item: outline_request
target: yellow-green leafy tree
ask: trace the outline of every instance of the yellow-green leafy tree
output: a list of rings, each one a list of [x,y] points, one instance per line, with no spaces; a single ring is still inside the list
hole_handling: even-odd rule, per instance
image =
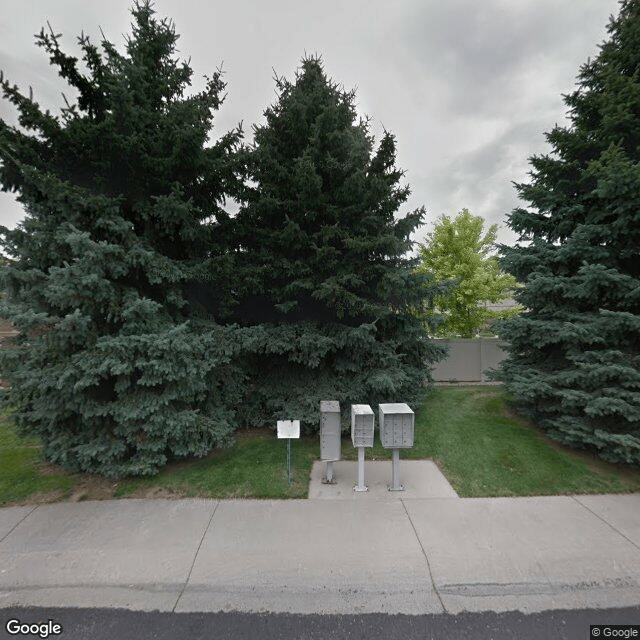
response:
[[[464,207],[455,218],[444,215],[439,218],[433,231],[427,235],[427,242],[419,245],[421,263],[418,271],[432,274],[437,282],[448,280],[454,285],[436,297],[435,303],[443,319],[437,330],[438,335],[445,337],[453,336],[472,337],[490,320],[512,316],[520,311],[520,307],[497,311],[487,307],[488,303],[497,303],[509,297],[518,286],[518,282],[513,276],[501,271],[497,255],[491,255],[495,248],[498,225],[494,224],[484,231],[485,221],[481,216],[474,216]]]

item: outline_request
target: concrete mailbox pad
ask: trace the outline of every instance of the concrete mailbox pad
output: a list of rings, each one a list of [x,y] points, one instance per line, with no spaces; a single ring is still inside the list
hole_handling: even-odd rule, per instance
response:
[[[309,484],[309,499],[344,500],[393,501],[411,498],[458,498],[458,495],[432,460],[413,460],[403,461],[403,480],[406,492],[392,492],[388,490],[389,461],[367,461],[368,493],[354,493],[351,480],[357,476],[357,461],[344,460],[335,463],[336,473],[340,480],[334,485],[323,484],[324,464],[320,461],[314,461]]]

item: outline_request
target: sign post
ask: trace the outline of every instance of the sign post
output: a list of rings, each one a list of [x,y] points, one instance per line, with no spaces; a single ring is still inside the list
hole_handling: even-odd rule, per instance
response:
[[[299,439],[300,435],[300,420],[285,420],[277,422],[277,433],[278,439],[287,439],[287,479],[289,486],[292,482],[291,459],[291,438]]]

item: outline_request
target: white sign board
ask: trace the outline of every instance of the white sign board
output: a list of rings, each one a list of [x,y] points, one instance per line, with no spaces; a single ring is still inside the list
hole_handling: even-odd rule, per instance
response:
[[[300,436],[300,420],[277,420],[277,435],[278,439],[299,438]]]

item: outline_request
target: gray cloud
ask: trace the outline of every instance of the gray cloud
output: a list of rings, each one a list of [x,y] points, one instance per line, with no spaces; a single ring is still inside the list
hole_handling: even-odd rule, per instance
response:
[[[468,0],[450,0],[437,6],[427,3],[417,6],[414,15],[409,16],[405,26],[407,55],[423,65],[429,82],[436,81],[441,91],[441,107],[449,112],[465,114],[487,111],[512,114],[511,105],[523,91],[529,98],[539,98],[568,70],[572,79],[577,72],[577,65],[587,60],[580,49],[589,41],[588,49],[595,52],[599,39],[603,38],[606,18],[602,9],[605,3],[592,0],[577,4],[552,0],[529,0],[525,1],[487,0],[471,9]],[[585,25],[592,40],[586,40]]]
[[[181,57],[190,58],[194,73],[194,91],[202,87],[204,77],[223,63],[228,97],[216,117],[214,138],[243,121],[247,142],[252,141],[251,125],[260,121],[265,108],[276,100],[272,70],[291,79],[304,53],[322,54],[328,75],[347,89],[357,88],[358,111],[372,117],[373,132],[379,137],[384,126],[397,136],[398,166],[405,170],[412,192],[404,211],[426,205],[430,222],[443,213],[453,214],[463,207],[501,225],[500,240],[511,243],[515,237],[505,226],[505,216],[518,202],[512,182],[526,179],[528,156],[548,150],[543,135],[566,116],[561,94],[572,91],[579,66],[597,53],[610,14],[618,11],[618,0],[449,0],[437,3],[420,0],[324,0],[320,3],[301,0],[237,0],[232,3],[203,3],[199,0],[156,0],[157,14],[174,19]],[[45,108],[58,109],[63,86],[42,51],[33,45],[33,35],[49,20],[56,31],[62,32],[65,51],[77,52],[75,38],[83,29],[96,43],[100,38],[99,27],[121,49],[131,21],[129,0],[98,4],[84,0],[32,0],[4,17],[0,27],[0,68],[26,91],[31,83],[37,98]],[[0,193],[0,222],[14,224],[22,216],[10,197]],[[11,117],[12,110],[0,100],[0,117]],[[416,236],[422,238],[429,228],[423,228]]]

